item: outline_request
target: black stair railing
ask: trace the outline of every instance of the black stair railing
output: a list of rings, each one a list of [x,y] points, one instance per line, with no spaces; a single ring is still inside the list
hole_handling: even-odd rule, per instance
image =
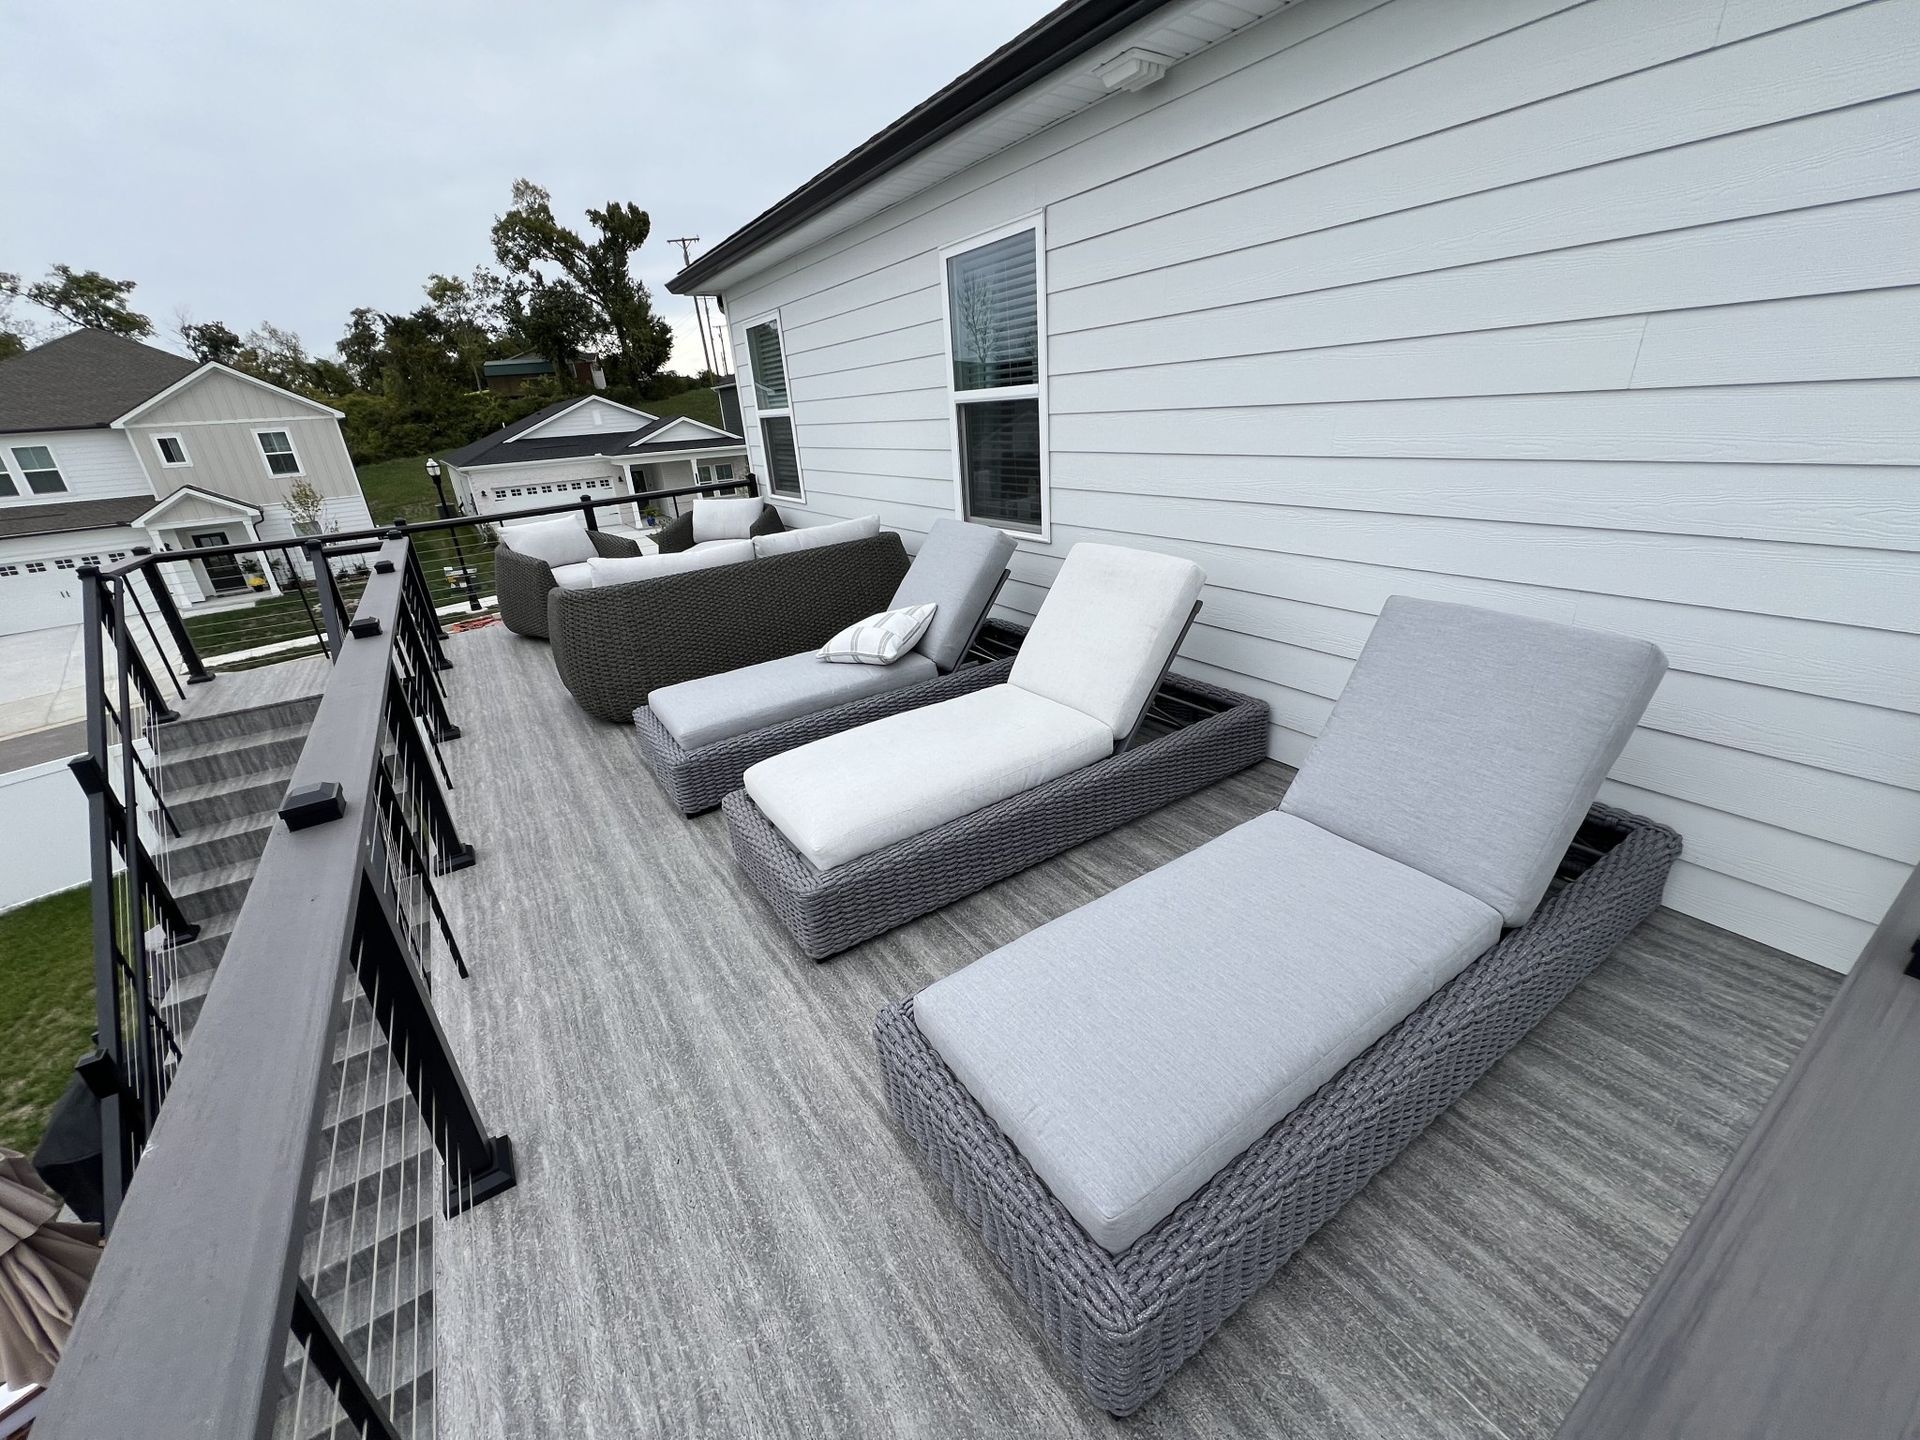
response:
[[[434,652],[409,591],[408,540],[386,541],[340,644],[312,726],[199,1021],[148,1136],[137,1185],[127,1195],[36,1433],[58,1440],[143,1436],[156,1440],[252,1440],[272,1433],[321,1434],[337,1423],[364,1436],[408,1433],[430,1393],[430,1242],[434,1226],[514,1185],[511,1144],[484,1123],[433,1006],[434,956],[467,973],[434,880],[472,862],[409,696],[405,657]]]

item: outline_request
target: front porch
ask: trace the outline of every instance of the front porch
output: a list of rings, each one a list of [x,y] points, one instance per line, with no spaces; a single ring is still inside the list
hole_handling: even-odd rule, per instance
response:
[[[480,863],[439,883],[474,973],[434,992],[483,1113],[514,1138],[519,1188],[435,1229],[436,1406],[445,1435],[1119,1434],[1058,1367],[978,1238],[911,1152],[884,1108],[868,1028],[879,1007],[1275,804],[1289,772],[1269,763],[820,966],[804,959],[737,872],[718,815],[683,820],[640,765],[633,730],[588,719],[556,681],[547,647],[493,626],[448,638],[450,703],[466,733],[445,749],[459,822]],[[1664,910],[1313,1240],[1126,1429],[1144,1435],[1549,1436],[1839,984],[1835,975]]]

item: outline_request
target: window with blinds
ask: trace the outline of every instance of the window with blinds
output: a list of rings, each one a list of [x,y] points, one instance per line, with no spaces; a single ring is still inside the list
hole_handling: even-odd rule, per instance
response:
[[[1046,461],[1043,434],[1043,247],[1038,221],[944,254],[948,338],[957,451],[960,512],[967,518],[1011,529],[1044,533],[1046,525]]]
[[[767,482],[770,494],[804,501],[804,490],[794,436],[791,409],[778,316],[749,324],[746,329],[746,352],[762,443]]]

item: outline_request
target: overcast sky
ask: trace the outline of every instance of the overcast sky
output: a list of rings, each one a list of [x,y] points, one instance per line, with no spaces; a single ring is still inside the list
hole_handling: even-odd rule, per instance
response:
[[[487,233],[517,175],[546,185],[562,222],[583,225],[582,208],[619,198],[647,208],[654,226],[636,269],[676,328],[675,369],[700,367],[690,303],[663,290],[681,261],[666,237],[695,234],[710,246],[1030,24],[1055,0],[971,0],[964,6],[878,0],[399,0],[0,0],[0,53],[9,56],[0,102],[0,268],[36,277],[56,261],[139,282],[133,300],[170,346],[177,307],[244,332],[264,320],[298,331],[310,352],[328,355],[356,304],[397,312],[417,307],[429,272],[464,274],[492,258]]]

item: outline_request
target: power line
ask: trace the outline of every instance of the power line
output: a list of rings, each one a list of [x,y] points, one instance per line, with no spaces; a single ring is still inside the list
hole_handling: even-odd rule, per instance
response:
[[[696,325],[700,335],[707,374],[717,374],[717,369],[708,333],[708,323],[703,303],[704,297],[697,293],[693,297],[696,313]],[[698,242],[699,236],[670,238],[667,243],[679,245],[683,254],[683,270],[690,262],[690,246]]]

